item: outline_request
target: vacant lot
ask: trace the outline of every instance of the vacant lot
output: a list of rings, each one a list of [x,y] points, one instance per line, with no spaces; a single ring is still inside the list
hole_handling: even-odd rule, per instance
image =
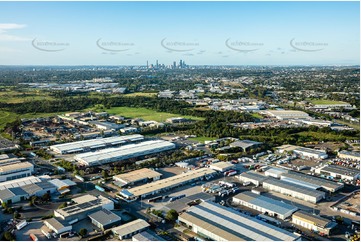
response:
[[[164,122],[166,119],[174,117],[182,117],[194,120],[201,120],[202,118],[191,116],[182,116],[182,115],[163,112],[158,112],[150,109],[144,108],[119,107],[113,107],[109,109],[105,109],[108,113],[116,115],[120,115],[125,117],[128,118],[141,118],[145,120],[153,120],[159,122]]]
[[[202,143],[204,143],[206,141],[212,141],[218,138],[214,137],[210,137],[200,136],[198,137],[192,138],[188,138],[189,140],[196,141]]]

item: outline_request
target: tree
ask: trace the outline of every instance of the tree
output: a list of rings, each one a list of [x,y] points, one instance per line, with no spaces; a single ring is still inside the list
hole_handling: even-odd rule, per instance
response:
[[[86,228],[82,228],[81,230],[80,228],[79,234],[83,237],[85,237],[86,236],[88,232]]]
[[[49,193],[45,193],[42,197],[42,200],[45,201],[50,201],[51,199],[51,197]]]
[[[173,209],[172,209],[168,211],[166,215],[166,219],[170,221],[174,221],[177,220],[179,215],[177,211]]]
[[[6,231],[3,236],[3,240],[4,239],[8,241],[12,241],[16,239],[15,238],[12,233],[11,233],[8,231]]]
[[[19,219],[21,217],[20,213],[16,212],[14,212],[13,217],[15,219]]]
[[[108,174],[106,170],[102,170],[102,175],[104,179],[107,179],[108,178]]]
[[[67,207],[67,202],[65,202],[61,204],[58,208],[59,209]]]
[[[7,207],[7,203],[6,202],[2,202],[1,205],[5,210]]]

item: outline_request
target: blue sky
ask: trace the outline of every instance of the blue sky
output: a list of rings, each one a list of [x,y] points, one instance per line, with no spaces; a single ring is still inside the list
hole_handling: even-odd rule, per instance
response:
[[[0,2],[0,65],[145,65],[146,61],[153,64],[157,58],[160,63],[170,64],[175,60],[184,59],[188,64],[196,65],[359,65],[360,57],[360,23],[359,2]]]

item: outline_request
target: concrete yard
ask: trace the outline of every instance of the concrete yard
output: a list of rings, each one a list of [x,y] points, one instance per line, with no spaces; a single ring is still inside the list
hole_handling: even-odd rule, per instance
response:
[[[347,199],[338,204],[337,203],[337,207],[354,212],[356,212],[360,213],[360,193],[358,192],[353,195],[352,195]]]
[[[31,241],[33,240],[29,237],[31,233],[35,235],[39,240],[40,241],[46,241],[48,240],[43,234],[41,231],[41,227],[44,226],[43,223],[43,221],[36,221],[32,222],[29,222],[29,224],[20,230],[15,230],[16,240],[19,241]]]

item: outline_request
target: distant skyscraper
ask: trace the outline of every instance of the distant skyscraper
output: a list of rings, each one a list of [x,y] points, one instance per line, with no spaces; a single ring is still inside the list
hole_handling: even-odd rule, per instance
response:
[[[148,70],[149,67],[148,62],[147,60],[147,62],[146,66]]]
[[[177,65],[176,67],[176,61],[174,61],[173,64],[173,69],[176,69]]]
[[[158,60],[156,60],[156,68],[159,68]]]

